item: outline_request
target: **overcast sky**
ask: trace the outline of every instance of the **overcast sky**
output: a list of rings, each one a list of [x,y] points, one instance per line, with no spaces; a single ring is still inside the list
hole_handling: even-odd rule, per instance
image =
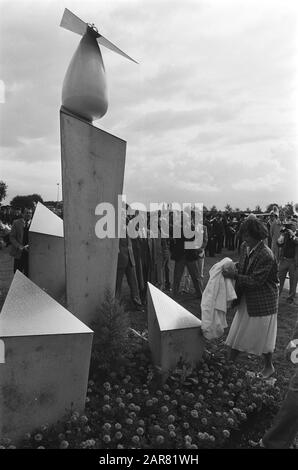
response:
[[[17,194],[40,193],[45,200],[57,199],[57,182],[61,183],[60,159],[59,112],[63,79],[70,60],[80,40],[79,36],[59,27],[64,8],[68,8],[87,22],[94,22],[101,33],[138,61],[137,65],[101,47],[106,70],[109,89],[109,108],[106,116],[94,124],[127,141],[127,153],[124,191],[129,202],[136,201],[147,203],[153,201],[203,202],[209,208],[213,204],[222,209],[228,202],[234,207],[254,209],[258,203],[264,209],[268,203],[298,202],[297,165],[298,79],[298,0],[79,0],[0,0],[0,76],[5,86],[5,103],[1,104],[0,178],[9,185],[7,203]]]

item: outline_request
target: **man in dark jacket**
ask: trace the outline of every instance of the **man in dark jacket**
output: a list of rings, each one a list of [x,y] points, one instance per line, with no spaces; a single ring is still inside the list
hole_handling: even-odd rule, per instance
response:
[[[298,280],[298,238],[296,230],[296,225],[292,222],[287,223],[289,224],[285,224],[281,234],[276,244],[280,247],[280,260],[279,271],[280,291],[280,295],[282,292],[287,272],[289,275],[290,287],[289,291],[289,295],[287,299],[287,303],[293,303],[295,298]]]
[[[29,265],[29,253],[28,234],[31,221],[32,217],[32,209],[28,208],[25,208],[21,217],[21,218],[14,220],[10,234],[10,239],[11,245],[10,254],[14,259],[14,273],[17,269],[22,272],[28,277]]]
[[[198,258],[198,249],[190,249],[185,247],[185,242],[193,242],[195,238],[194,236],[190,238],[186,238],[183,233],[183,225],[181,228],[181,238],[172,238],[170,243],[171,257],[175,262],[174,273],[173,291],[173,295],[175,298],[178,294],[181,280],[185,267],[187,267],[192,280],[198,298],[202,299],[202,291],[200,281],[200,275],[197,262]]]
[[[136,266],[131,238],[129,236],[126,229],[126,237],[119,239],[119,248],[117,269],[116,284],[116,297],[119,298],[121,297],[121,290],[124,273],[126,276],[127,280],[130,290],[131,298],[133,303],[138,310],[142,310],[142,303],[140,297],[137,278],[136,273]]]

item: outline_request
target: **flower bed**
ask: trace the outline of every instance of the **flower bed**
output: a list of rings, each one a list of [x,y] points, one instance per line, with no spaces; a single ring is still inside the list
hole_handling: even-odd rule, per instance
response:
[[[97,367],[97,359],[92,363],[85,414],[81,416],[75,410],[70,414],[69,419],[51,428],[45,424],[33,434],[25,436],[20,448],[51,448],[140,449],[193,449],[230,447],[236,435],[249,426],[244,424],[249,420],[253,420],[262,413],[274,415],[281,398],[279,389],[259,380],[247,376],[247,367],[227,364],[222,356],[207,357],[196,370],[191,372],[184,366],[178,367],[168,379],[166,383],[162,385],[160,378],[151,365],[149,352],[143,340],[133,339],[127,353],[115,370],[103,371]],[[9,440],[1,440],[1,448],[16,448]]]

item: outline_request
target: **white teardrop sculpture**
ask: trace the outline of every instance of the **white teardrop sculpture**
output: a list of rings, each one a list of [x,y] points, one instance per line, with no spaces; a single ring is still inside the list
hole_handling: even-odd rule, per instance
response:
[[[108,104],[107,87],[105,73],[105,69],[102,58],[101,52],[95,37],[91,32],[87,31],[82,38],[76,51],[70,63],[64,79],[62,93],[62,103],[63,107],[75,114],[91,122],[103,116],[107,112]]]

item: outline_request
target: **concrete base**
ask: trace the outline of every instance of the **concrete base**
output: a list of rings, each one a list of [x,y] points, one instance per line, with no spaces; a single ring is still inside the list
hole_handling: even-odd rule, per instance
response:
[[[154,364],[160,368],[164,380],[166,379],[170,371],[176,367],[177,363],[181,360],[186,363],[191,367],[195,367],[202,359],[204,348],[204,339],[201,332],[201,321],[165,294],[155,287],[148,283],[148,338]]]
[[[33,432],[43,424],[53,424],[62,419],[72,410],[84,411],[85,404],[92,342],[92,331],[36,286],[17,270],[0,316],[0,342],[4,351],[4,361],[0,365],[0,438],[10,438],[17,443],[22,440],[26,432]]]
[[[95,233],[95,226],[100,217],[95,215],[95,209],[98,204],[103,202],[112,204],[117,209],[118,194],[122,195],[126,147],[126,142],[95,127],[87,122],[61,111],[61,142],[64,218],[65,249],[66,267],[66,296],[68,309],[79,318],[89,325],[95,320],[106,289],[114,292],[116,279],[119,240],[110,238],[98,239]]]

